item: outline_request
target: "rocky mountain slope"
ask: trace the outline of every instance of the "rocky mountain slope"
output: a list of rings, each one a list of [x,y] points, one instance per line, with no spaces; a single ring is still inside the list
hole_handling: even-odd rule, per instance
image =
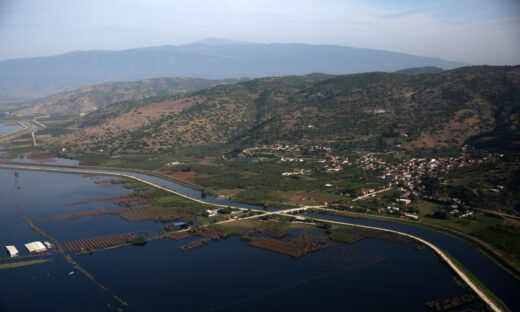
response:
[[[212,87],[221,84],[235,83],[247,79],[228,79],[214,80],[180,77],[182,78],[163,78],[149,79],[132,82],[112,82],[100,84],[71,91],[54,95],[44,98],[31,101],[23,104],[30,107],[14,112],[18,116],[23,116],[39,114],[80,114],[94,111],[111,104],[118,102],[130,100],[140,100],[148,97],[187,93]]]

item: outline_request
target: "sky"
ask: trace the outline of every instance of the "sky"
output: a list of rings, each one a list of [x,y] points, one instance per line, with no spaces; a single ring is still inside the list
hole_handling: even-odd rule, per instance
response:
[[[520,65],[520,0],[459,0],[453,1],[417,0],[192,0],[74,0],[0,0],[0,60],[38,56],[54,55],[76,50],[119,50],[143,47],[186,44],[211,37],[258,43],[291,42],[314,44],[328,44],[393,51],[440,58],[473,64],[504,65]]]

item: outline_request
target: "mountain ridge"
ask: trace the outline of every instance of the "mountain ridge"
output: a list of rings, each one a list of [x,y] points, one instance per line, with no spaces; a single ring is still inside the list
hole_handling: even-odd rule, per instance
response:
[[[437,66],[448,69],[464,65],[463,63],[394,52],[329,45],[318,45],[283,43],[262,44],[256,43],[241,43],[213,44],[194,43],[178,46],[163,46],[112,51],[101,50],[89,51],[75,51],[53,56],[0,61],[0,100],[19,98],[30,99],[106,82],[131,81],[162,77],[187,77],[211,79],[297,75],[304,75],[314,72],[320,72],[330,74],[344,74],[377,71],[391,72],[402,68],[424,66]]]

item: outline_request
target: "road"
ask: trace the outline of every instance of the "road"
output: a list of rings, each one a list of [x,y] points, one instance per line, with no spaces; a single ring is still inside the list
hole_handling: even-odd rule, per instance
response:
[[[358,197],[352,200],[352,202],[354,202],[358,200],[364,199],[371,196],[376,194],[379,193],[390,190],[390,188],[384,188],[386,189],[382,189],[374,192],[368,193],[364,195]]]
[[[47,126],[40,122],[36,120],[36,118],[31,121],[38,126],[42,127],[43,128],[47,128]]]
[[[492,214],[500,216],[507,218],[515,219],[516,220],[520,220],[520,216],[516,215],[513,215],[497,211],[488,210],[479,208],[475,208],[473,209],[478,210],[485,213]]]
[[[37,145],[35,134],[35,133],[33,130],[31,133],[34,147],[38,146]]]

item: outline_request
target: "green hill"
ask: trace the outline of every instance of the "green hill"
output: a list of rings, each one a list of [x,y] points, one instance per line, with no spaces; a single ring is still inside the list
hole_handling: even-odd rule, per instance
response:
[[[55,139],[54,144],[69,146],[72,150],[91,151],[101,149],[115,153],[125,153],[167,151],[189,146],[202,146],[210,144],[229,144],[240,147],[274,143],[306,144],[311,143],[332,142],[345,148],[359,147],[368,150],[391,150],[397,147],[406,149],[429,148],[454,148],[469,142],[491,148],[519,150],[520,67],[496,67],[478,66],[420,75],[406,75],[376,72],[372,73],[338,76],[312,75],[262,78],[231,85],[223,85],[184,96],[156,98],[118,103],[89,114],[78,122],[78,130]]]

